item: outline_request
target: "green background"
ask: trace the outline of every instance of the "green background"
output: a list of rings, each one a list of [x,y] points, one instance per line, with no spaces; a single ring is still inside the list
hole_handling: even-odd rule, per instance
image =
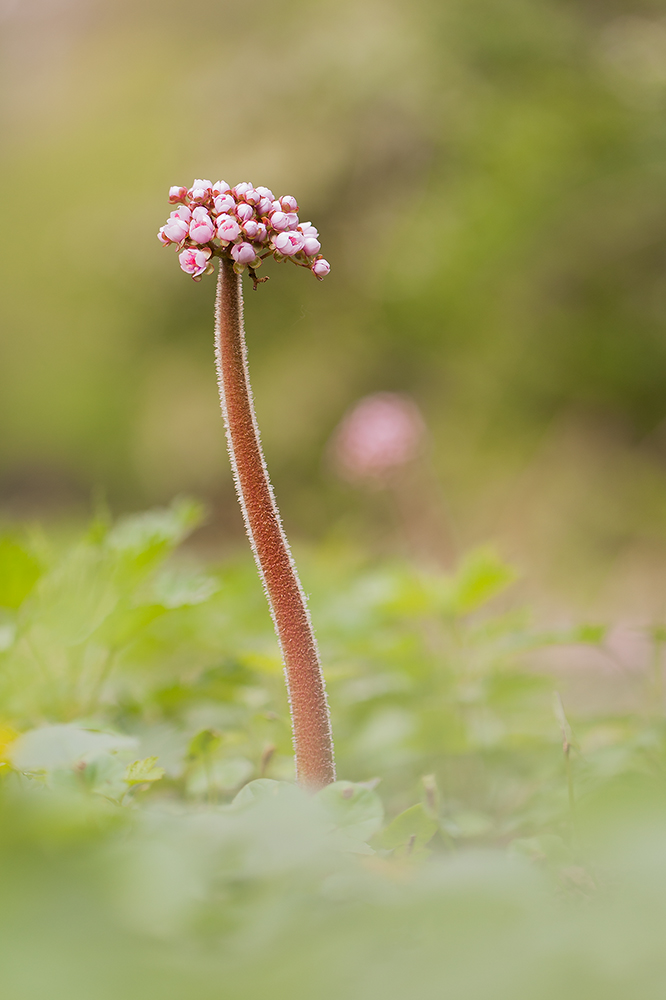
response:
[[[3,85],[0,187],[4,195],[0,320],[0,507],[6,519],[84,512],[101,493],[118,512],[160,502],[184,492],[202,497],[212,512],[201,543],[214,548],[239,543],[242,533],[228,469],[212,369],[212,279],[193,284],[154,238],[168,211],[166,189],[199,176],[250,181],[294,194],[319,229],[332,274],[321,284],[299,270],[269,266],[272,282],[245,296],[252,375],[267,457],[289,531],[297,539],[340,538],[371,549],[399,549],[405,544],[387,496],[341,485],[327,461],[327,442],[346,409],[368,391],[399,390],[415,397],[430,427],[429,471],[459,548],[491,539],[552,592],[658,613],[666,550],[666,342],[664,322],[666,255],[666,21],[661,3],[534,0],[321,0],[313,2],[141,2],[4,2],[2,6]]]

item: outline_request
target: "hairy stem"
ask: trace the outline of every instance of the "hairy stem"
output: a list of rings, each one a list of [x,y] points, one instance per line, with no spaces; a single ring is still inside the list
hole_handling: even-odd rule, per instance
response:
[[[215,345],[219,392],[237,493],[257,566],[264,585],[283,658],[291,713],[297,780],[310,788],[321,787],[335,780],[334,756],[329,712],[319,654],[305,598],[282,525],[265,464],[252,400],[244,333],[241,277],[234,272],[232,262],[222,257],[219,270],[216,303]]]

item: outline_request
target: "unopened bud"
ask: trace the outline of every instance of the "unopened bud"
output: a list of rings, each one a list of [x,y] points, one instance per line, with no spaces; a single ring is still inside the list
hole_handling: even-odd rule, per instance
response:
[[[247,238],[254,241],[257,237],[257,234],[259,230],[260,223],[254,219],[250,219],[243,224],[243,231]]]
[[[230,193],[227,193],[216,196],[214,200],[214,208],[217,213],[227,213],[236,208],[236,201]]]
[[[253,185],[249,182],[242,182],[232,188],[232,192],[234,196],[238,199],[243,198],[248,191],[254,190]]]
[[[212,181],[205,179],[195,179],[192,187],[189,192],[191,199],[196,202],[205,202],[212,194]]]
[[[330,263],[320,256],[312,265],[311,270],[319,280],[321,280],[330,273]]]
[[[248,242],[243,242],[233,245],[230,252],[236,262],[243,265],[252,263],[256,257],[256,253],[253,247]]]
[[[188,236],[189,228],[189,223],[188,219],[178,217],[175,213],[171,213],[171,217],[161,230],[164,234],[171,242],[178,243]],[[186,208],[185,210],[189,216],[189,212]]]
[[[289,226],[289,221],[287,215],[281,211],[275,211],[270,216],[270,224],[273,229],[279,232],[286,230]]]
[[[303,249],[307,257],[314,257],[321,249],[321,243],[314,237],[308,236],[304,238]]]
[[[241,203],[236,207],[236,216],[241,222],[245,222],[254,217],[254,209],[249,204]]]
[[[303,235],[297,232],[281,232],[272,238],[272,243],[279,253],[285,256],[292,256],[302,250],[304,245],[304,239]]]
[[[187,188],[183,186],[172,186],[169,190],[169,203],[174,204],[180,202],[184,202],[187,196],[188,192]]]
[[[192,213],[192,218],[189,227],[189,237],[196,243],[201,244],[209,242],[215,234],[215,224],[204,207],[200,206],[194,209]]]
[[[238,221],[228,215],[220,215],[217,220],[217,234],[220,240],[229,242],[233,242],[240,234],[240,227]]]

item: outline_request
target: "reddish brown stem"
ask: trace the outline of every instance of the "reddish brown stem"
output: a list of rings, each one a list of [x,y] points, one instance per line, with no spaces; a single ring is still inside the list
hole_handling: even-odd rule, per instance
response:
[[[334,756],[329,712],[319,654],[305,598],[282,525],[265,464],[252,400],[243,323],[242,278],[234,272],[232,261],[221,258],[217,287],[215,344],[219,391],[235,485],[256,563],[264,585],[282,654],[290,705],[297,781],[311,788],[321,787],[335,780]]]

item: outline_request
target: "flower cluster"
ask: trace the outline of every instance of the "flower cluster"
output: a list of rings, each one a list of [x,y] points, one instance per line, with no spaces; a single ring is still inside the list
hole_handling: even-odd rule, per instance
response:
[[[205,273],[212,273],[214,256],[231,258],[238,274],[247,268],[257,285],[256,272],[265,257],[272,256],[279,261],[290,260],[297,265],[307,267],[320,281],[330,272],[330,264],[321,256],[317,229],[308,222],[299,222],[297,201],[289,195],[277,199],[267,187],[255,187],[250,183],[241,183],[232,188],[222,180],[213,184],[208,180],[198,178],[190,189],[176,186],[170,188],[169,202],[177,206],[157,235],[162,244],[178,246],[180,267],[197,281]]]

